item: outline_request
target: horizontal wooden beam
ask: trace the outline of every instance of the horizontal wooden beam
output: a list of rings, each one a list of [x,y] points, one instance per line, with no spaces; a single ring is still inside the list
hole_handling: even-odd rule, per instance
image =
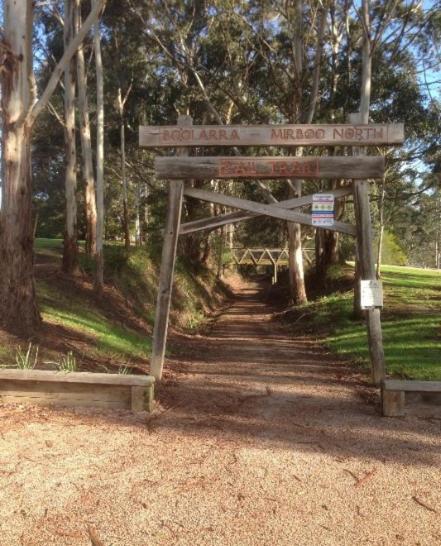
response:
[[[30,370],[2,369],[0,373],[0,401],[37,404],[46,406],[91,407],[99,407],[123,409],[130,409],[134,411],[151,411],[153,406],[154,386],[154,378],[150,376],[140,376],[120,374],[109,374],[82,372],[65,373],[47,370]]]
[[[384,174],[384,160],[383,156],[359,157],[282,157],[278,156],[270,157],[156,157],[155,162],[155,172],[157,177],[161,179],[212,179],[216,178],[225,179],[241,178],[256,179],[303,178],[313,179],[334,178],[355,179],[382,178]]]
[[[321,146],[362,144],[364,146],[385,144],[390,145],[401,144],[404,140],[404,126],[401,122],[396,124],[373,124],[365,125],[361,124],[281,125],[264,125],[194,126],[190,127],[168,126],[140,126],[139,131],[139,145],[145,147],[220,146]]]
[[[32,369],[26,370],[5,368],[0,371],[0,381],[8,379],[20,381],[31,381],[59,382],[62,381],[68,383],[85,383],[109,385],[144,386],[153,384],[155,380],[153,376],[143,375],[121,374],[98,373],[92,372],[67,372],[48,370],[36,370]]]
[[[417,392],[421,393],[426,392],[430,393],[433,392],[437,392],[441,393],[441,381],[430,381],[410,380],[388,379],[383,381],[383,388],[384,390],[412,392]]]
[[[187,188],[183,191],[185,196],[196,198],[205,201],[217,203],[222,205],[240,209],[263,215],[273,217],[291,222],[312,226],[312,219],[311,215],[291,211],[280,207],[280,203],[270,204],[272,205],[263,204],[222,194],[194,188]],[[336,221],[332,226],[327,226],[326,229],[347,234],[354,236],[356,232],[355,226],[341,222]]]
[[[257,213],[252,213],[240,211],[192,221],[181,224],[180,231],[180,235],[182,235],[199,231],[215,229],[221,226],[235,223],[253,218],[260,215]],[[286,209],[293,209],[312,204],[312,195],[306,195],[299,198],[294,198],[282,201],[274,205]],[[353,194],[352,193],[352,187],[341,188],[325,192],[333,194],[335,198],[339,198]]]

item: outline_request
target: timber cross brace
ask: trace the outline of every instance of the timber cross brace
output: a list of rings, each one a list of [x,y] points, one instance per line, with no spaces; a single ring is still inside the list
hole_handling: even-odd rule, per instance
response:
[[[384,174],[384,158],[380,156],[365,156],[354,147],[354,156],[313,157],[279,156],[249,157],[239,156],[204,156],[190,157],[190,147],[241,146],[350,146],[357,147],[401,144],[404,140],[404,124],[357,124],[358,114],[352,114],[350,124],[308,125],[267,125],[193,126],[191,116],[179,116],[178,126],[147,126],[139,128],[139,144],[144,147],[171,147],[177,149],[174,157],[156,157],[155,172],[157,178],[170,180],[167,217],[164,236],[152,347],[151,374],[161,380],[164,362],[178,235],[210,229],[264,215],[321,229],[331,230],[356,237],[358,268],[362,280],[376,280],[376,275],[372,244],[372,229],[369,202],[368,179],[382,178]],[[264,204],[219,193],[186,186],[184,181],[196,179],[271,179],[351,179],[353,185],[327,192],[332,200],[353,195],[356,226],[332,219],[321,225],[311,215],[294,210],[314,203],[314,197],[325,194],[307,195],[269,204]],[[378,386],[385,378],[385,367],[379,306],[365,310],[373,383]],[[184,196],[223,205],[239,211],[181,224],[182,205]]]

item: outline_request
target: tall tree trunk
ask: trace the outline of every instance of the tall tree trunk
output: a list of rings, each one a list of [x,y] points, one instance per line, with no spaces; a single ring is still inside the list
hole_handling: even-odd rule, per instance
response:
[[[307,302],[307,298],[304,275],[303,255],[301,235],[301,228],[300,224],[289,222],[287,224],[288,235],[289,263],[290,276],[289,274],[290,286],[290,290],[292,299],[295,304],[303,304]],[[291,196],[301,196],[301,180],[295,181],[296,192],[292,191],[290,192]]]
[[[125,123],[123,118],[121,118],[120,127],[120,142],[121,164],[122,190],[123,202],[123,223],[125,246],[126,250],[130,250],[130,224],[129,220],[128,197],[128,187],[126,169],[126,158],[125,135]]]
[[[360,112],[356,120],[358,123],[369,124],[369,116],[371,92],[372,64],[371,50],[370,29],[369,0],[362,0],[362,22],[364,35],[362,49],[362,73],[360,95]],[[363,273],[361,265],[359,261],[361,258],[357,249],[355,260],[355,283],[353,309],[354,316],[358,317],[362,317],[360,297],[361,298],[359,283]],[[357,153],[360,155],[365,155],[365,148],[359,148]],[[365,198],[368,202],[367,188],[363,190],[366,194]]]
[[[135,240],[137,246],[141,246],[142,242],[141,218],[141,187],[138,181],[136,188],[136,192],[135,197],[136,201],[135,204],[135,214],[136,212],[135,221]]]
[[[80,128],[82,155],[83,177],[85,184],[85,194],[86,216],[87,229],[86,238],[86,251],[88,255],[95,258],[96,254],[97,213],[95,187],[95,181],[93,169],[92,149],[88,101],[87,94],[87,85],[85,67],[84,50],[81,44],[77,52],[77,73],[78,95],[78,105],[80,117]],[[80,0],[75,0],[75,10],[76,28],[77,32],[81,24],[81,4]]]
[[[7,47],[1,73],[3,122],[2,140],[3,160],[3,198],[0,222],[0,260],[2,269],[0,277],[0,322],[14,331],[31,333],[40,323],[40,317],[36,305],[33,269],[33,231],[32,204],[31,153],[30,148],[31,126],[23,120],[31,106],[32,100],[31,82],[32,78],[32,34],[33,14],[32,1],[16,2],[11,0],[4,3],[4,37]]]
[[[301,235],[301,225],[287,222],[288,239],[289,269],[290,292],[292,301],[297,304],[307,303],[306,286],[305,288],[303,257]],[[296,0],[295,5],[295,23],[296,29],[293,46],[294,60],[294,71],[296,75],[296,88],[294,93],[293,114],[292,123],[298,123],[300,119],[302,104],[302,91],[303,55],[303,0]],[[301,181],[295,181],[296,193],[290,188],[290,195],[301,194]],[[297,155],[301,155],[302,149],[297,149]]]
[[[3,196],[0,217],[0,262],[2,266],[2,273],[0,277],[0,323],[6,328],[30,335],[41,322],[36,303],[33,266],[32,184],[30,143],[33,124],[50,99],[60,79],[76,50],[96,20],[104,0],[100,0],[97,9],[93,9],[82,27],[77,33],[53,71],[41,96],[36,100],[32,67],[33,5],[32,0],[7,0],[3,3],[4,29],[2,37],[1,103],[2,123],[2,152]]]
[[[123,226],[125,245],[127,252],[130,248],[130,226],[128,200],[128,183],[126,171],[126,155],[125,132],[124,108],[132,88],[132,84],[131,82],[123,98],[121,86],[118,89],[117,101],[116,101],[120,119],[120,144],[121,166],[122,189],[123,203]]]
[[[96,236],[96,271],[95,286],[98,292],[102,292],[104,285],[104,256],[103,252],[104,230],[104,92],[103,69],[101,50],[101,40],[99,24],[97,22],[94,32],[94,47],[96,70],[97,100],[97,131],[96,154],[96,205],[97,213]],[[94,0],[95,5],[98,0]]]
[[[76,127],[75,126],[75,60],[72,58],[64,73],[64,91],[65,133],[66,163],[65,180],[65,225],[62,267],[63,271],[68,274],[74,274],[78,272],[77,214],[77,203],[76,199],[77,181]],[[64,25],[64,50],[66,50],[74,36],[74,5],[72,0],[65,0],[64,5],[65,14]]]

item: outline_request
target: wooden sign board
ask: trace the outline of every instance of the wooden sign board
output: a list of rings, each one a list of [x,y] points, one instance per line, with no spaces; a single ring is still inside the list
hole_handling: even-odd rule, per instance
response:
[[[306,146],[361,145],[366,146],[383,144],[388,145],[401,144],[404,140],[404,126],[401,122],[397,124],[377,124],[361,125],[341,124],[319,125],[261,125],[253,126],[247,125],[205,126],[140,126],[139,131],[139,145],[145,147],[220,146]]]
[[[362,179],[369,178],[381,178],[384,174],[384,157],[301,157],[283,157],[279,156],[269,157],[220,157],[156,157],[155,162],[155,172],[157,177],[161,179],[179,179],[248,178],[252,179],[301,178],[315,179],[328,178]]]
[[[361,309],[366,309],[378,307],[383,307],[383,294],[382,285],[381,281],[377,280],[360,280],[360,305]]]

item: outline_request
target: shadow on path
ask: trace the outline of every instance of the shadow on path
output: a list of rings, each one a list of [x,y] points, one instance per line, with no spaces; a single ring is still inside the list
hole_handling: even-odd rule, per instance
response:
[[[159,399],[166,410],[153,418],[154,426],[174,428],[184,433],[207,436],[223,434],[226,440],[241,441],[262,446],[282,446],[308,452],[325,452],[340,457],[369,457],[383,461],[394,460],[404,463],[431,465],[438,464],[434,457],[440,453],[441,416],[438,407],[419,408],[419,416],[410,415],[402,419],[388,419],[380,417],[378,393],[356,369],[327,352],[316,340],[306,337],[292,338],[286,326],[272,320],[273,310],[259,298],[258,287],[252,287],[240,292],[231,307],[220,316],[207,336],[178,337],[174,342],[179,344],[179,356],[168,360],[166,378],[158,389]]]

